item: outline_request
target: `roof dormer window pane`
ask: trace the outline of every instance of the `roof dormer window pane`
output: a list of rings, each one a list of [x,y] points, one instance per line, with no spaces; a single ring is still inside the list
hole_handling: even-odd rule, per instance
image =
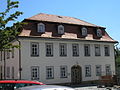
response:
[[[45,25],[43,23],[39,23],[38,26],[38,32],[44,33],[45,31]]]
[[[101,29],[97,29],[97,35],[98,37],[102,37],[102,33]]]
[[[64,34],[64,26],[63,25],[59,25],[58,28],[58,34]]]
[[[82,36],[87,36],[87,28],[83,27],[82,26],[81,32],[82,30]]]

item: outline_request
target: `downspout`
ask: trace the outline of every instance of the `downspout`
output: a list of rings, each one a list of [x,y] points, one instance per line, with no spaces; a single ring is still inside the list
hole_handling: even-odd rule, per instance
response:
[[[22,69],[21,64],[21,48],[19,46],[19,78],[21,81],[21,73]],[[18,41],[19,45],[20,46],[21,46],[21,42],[17,39],[19,38],[15,39]]]

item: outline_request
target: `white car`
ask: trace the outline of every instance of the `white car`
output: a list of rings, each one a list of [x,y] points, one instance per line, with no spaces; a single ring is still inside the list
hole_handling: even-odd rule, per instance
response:
[[[63,86],[53,85],[37,85],[33,86],[28,86],[16,89],[14,90],[76,90],[70,87]]]

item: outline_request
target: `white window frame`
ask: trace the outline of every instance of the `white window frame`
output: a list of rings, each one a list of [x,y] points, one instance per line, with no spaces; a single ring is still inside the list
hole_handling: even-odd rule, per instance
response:
[[[37,31],[41,33],[44,33],[45,31],[45,24],[41,23],[38,23],[37,27]]]
[[[86,27],[82,27],[81,30],[82,36],[87,36],[88,29]]]
[[[106,71],[106,75],[112,75],[111,69],[111,65],[110,64],[106,64],[105,67]]]
[[[46,43],[46,56],[53,56],[53,43]]]
[[[39,43],[37,42],[31,42],[31,56],[39,56]],[[34,48],[33,46],[34,44]]]
[[[39,80],[39,66],[31,66],[31,80]]]
[[[67,66],[65,65],[61,66],[60,67],[60,78],[67,78],[67,73],[68,75],[67,70]]]
[[[85,77],[91,77],[91,65],[85,65]]]
[[[101,65],[96,65],[96,76],[101,76],[102,74],[102,70]]]
[[[64,26],[62,25],[58,25],[58,34],[64,34]]]
[[[100,45],[96,45],[98,44],[94,45],[95,51],[95,56],[101,56],[101,50]]]
[[[5,68],[7,69],[6,72],[6,77],[9,78],[10,78],[10,67],[9,66]]]
[[[60,56],[67,56],[67,44],[65,43],[60,43],[59,46],[59,50],[60,48],[59,53],[60,51]]]
[[[84,44],[84,56],[90,56],[90,45],[88,44]]]
[[[101,29],[97,29],[97,37],[102,37],[102,30]]]
[[[46,66],[46,79],[54,79],[54,66]]]
[[[77,44],[72,44],[72,50],[73,56],[79,56],[79,45]]]
[[[110,56],[110,46],[109,45],[105,45],[104,48],[104,55],[106,56]]]
[[[6,50],[7,58],[8,59],[10,59],[10,50],[8,49]]]

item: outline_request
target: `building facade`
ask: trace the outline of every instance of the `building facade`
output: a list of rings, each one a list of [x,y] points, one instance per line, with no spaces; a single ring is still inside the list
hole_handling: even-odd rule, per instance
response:
[[[70,17],[53,15],[45,14],[42,13],[26,19],[25,18],[23,22],[27,22],[20,31],[21,32],[19,36],[18,37],[18,41],[13,41],[15,42],[12,44],[17,44],[21,46],[19,49],[14,49],[13,51],[15,52],[9,52],[9,54],[6,53],[6,57],[10,55],[10,58],[1,58],[1,78],[10,79],[21,79],[38,80],[46,84],[50,84],[71,83],[75,84],[85,82],[94,81],[99,80],[99,77],[105,75],[115,75],[115,69],[114,48],[114,44],[118,42],[114,40],[113,40],[106,32],[104,27],[98,26],[78,19]],[[1,54],[1,57],[3,57],[3,54]]]

